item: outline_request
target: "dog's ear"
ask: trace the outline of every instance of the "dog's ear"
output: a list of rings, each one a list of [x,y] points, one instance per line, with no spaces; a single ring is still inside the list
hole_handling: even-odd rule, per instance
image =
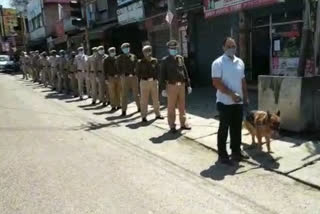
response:
[[[280,110],[278,110],[276,114],[279,118],[280,116]]]
[[[272,116],[270,112],[271,111],[267,111],[267,119],[270,120]]]

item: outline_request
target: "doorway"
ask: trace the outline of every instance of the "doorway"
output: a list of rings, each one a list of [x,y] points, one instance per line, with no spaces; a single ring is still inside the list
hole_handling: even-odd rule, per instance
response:
[[[269,75],[270,73],[270,33],[269,28],[267,25],[266,27],[254,28],[252,32],[252,80],[257,82],[259,74],[260,75]]]

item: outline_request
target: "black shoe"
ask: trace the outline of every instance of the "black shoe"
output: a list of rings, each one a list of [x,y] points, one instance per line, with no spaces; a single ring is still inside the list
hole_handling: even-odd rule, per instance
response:
[[[189,126],[185,126],[187,125],[183,126],[180,128],[183,130],[189,130],[193,129]]]
[[[95,105],[96,103],[96,101],[92,101],[91,105]]]
[[[106,104],[106,102],[103,102],[102,106],[104,107],[108,106]]]
[[[126,111],[123,111],[122,114],[122,116],[126,116]]]
[[[141,112],[141,110],[142,109],[138,108],[137,112]]]
[[[117,106],[116,109],[117,110],[121,109],[121,107],[119,106]]]
[[[145,118],[142,118],[142,122],[147,122],[149,121]]]
[[[111,111],[116,111],[116,107],[112,107]]]
[[[81,100],[83,100],[83,97],[78,98]]]
[[[173,134],[177,133],[177,132],[176,128],[170,128],[170,133],[174,133]]]
[[[107,102],[107,106],[111,104],[111,102]]]
[[[228,158],[230,157],[219,157],[218,159],[218,163],[228,165],[233,165],[232,161]]]
[[[246,159],[249,159],[249,156],[244,152],[242,151],[238,153],[233,154],[235,153],[232,154],[232,160],[236,162],[239,162]]]
[[[156,118],[154,119],[159,120],[157,119],[162,120],[165,118],[161,116],[156,116]]]

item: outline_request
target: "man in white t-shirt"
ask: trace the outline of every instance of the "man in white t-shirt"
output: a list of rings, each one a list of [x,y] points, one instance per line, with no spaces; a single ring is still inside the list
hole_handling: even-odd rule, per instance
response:
[[[245,158],[249,158],[241,150],[241,136],[243,113],[243,104],[248,104],[248,95],[244,72],[245,66],[242,60],[235,56],[236,50],[236,44],[234,38],[229,37],[224,40],[223,46],[224,54],[215,60],[212,64],[212,79],[213,85],[217,90],[217,108],[219,112],[220,123],[218,133],[218,148],[219,162],[226,164],[231,164],[226,148],[226,142],[228,135],[228,130],[230,129],[231,146],[232,154],[232,160],[238,162]]]

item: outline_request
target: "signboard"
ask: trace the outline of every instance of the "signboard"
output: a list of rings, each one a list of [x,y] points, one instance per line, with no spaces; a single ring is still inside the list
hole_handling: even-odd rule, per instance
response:
[[[142,0],[137,2],[133,3],[125,7],[121,8],[117,10],[118,21],[120,25],[122,25],[140,21],[144,18],[144,8]]]
[[[284,2],[284,0],[204,0],[204,8],[205,18],[213,17],[231,13],[234,12],[247,9],[258,7],[270,5],[275,3]]]
[[[5,35],[8,36],[15,32],[14,27],[16,27],[18,25],[17,18],[16,10],[14,9],[3,9],[3,20]]]
[[[284,57],[273,57],[272,62],[272,75],[287,76],[297,76],[298,74],[299,57],[288,58]]]
[[[27,8],[27,16],[28,20],[32,20],[32,19],[40,14],[41,14],[42,10],[42,0],[32,0],[28,3]]]
[[[118,7],[119,6],[120,6],[133,1],[134,0],[117,0]]]

